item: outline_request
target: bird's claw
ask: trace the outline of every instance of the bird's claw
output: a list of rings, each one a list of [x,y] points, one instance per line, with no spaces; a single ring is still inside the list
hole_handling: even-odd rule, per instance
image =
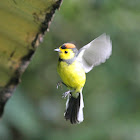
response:
[[[60,86],[62,89],[62,82],[58,82],[56,86],[57,90]]]
[[[69,95],[72,95],[70,94],[71,92],[72,91],[68,91],[62,94],[62,98],[65,98]]]

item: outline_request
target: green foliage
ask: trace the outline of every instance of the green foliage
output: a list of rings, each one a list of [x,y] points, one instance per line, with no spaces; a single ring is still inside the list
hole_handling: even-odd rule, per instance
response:
[[[93,140],[91,139],[100,140],[140,140],[140,120],[139,122],[140,114],[140,64],[139,62],[140,58],[140,46],[139,48],[140,41],[139,37],[140,33],[139,22],[140,24],[140,1],[138,0],[133,1],[121,0],[114,1],[110,0],[100,0],[96,1],[90,0],[85,1],[83,0],[64,0],[60,10],[55,16],[50,28],[50,32],[46,35],[44,41],[38,49],[31,63],[22,78],[22,82],[8,103],[5,109],[5,113],[1,122],[0,129],[0,138],[4,138],[1,140],[33,140],[37,139],[46,140]],[[85,118],[84,122],[79,125],[72,125],[64,120],[63,115],[65,107],[65,100],[61,99],[61,95],[66,89],[56,89],[56,84],[60,79],[57,74],[56,70],[58,55],[52,50],[67,42],[75,42],[79,48],[86,44],[104,32],[105,32],[111,36],[113,47],[113,54],[107,62],[95,68],[91,72],[87,74],[87,81],[83,91],[84,95],[85,106],[84,110]]]

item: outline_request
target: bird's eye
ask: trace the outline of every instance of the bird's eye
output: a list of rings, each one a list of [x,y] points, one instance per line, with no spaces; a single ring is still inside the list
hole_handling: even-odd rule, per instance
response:
[[[69,53],[67,52],[69,51],[65,51],[65,54]]]

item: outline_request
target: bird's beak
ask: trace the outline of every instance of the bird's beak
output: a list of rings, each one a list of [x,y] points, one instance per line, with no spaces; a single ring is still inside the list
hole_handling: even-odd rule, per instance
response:
[[[54,51],[59,52],[61,52],[59,48],[55,49],[54,50]]]

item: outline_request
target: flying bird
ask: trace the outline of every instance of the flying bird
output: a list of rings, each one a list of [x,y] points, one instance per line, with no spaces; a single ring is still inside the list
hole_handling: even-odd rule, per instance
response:
[[[83,110],[84,106],[82,90],[85,84],[86,80],[86,73],[87,73],[93,69],[93,67],[94,67],[103,63],[109,58],[112,52],[112,43],[109,36],[105,34],[102,34],[102,35],[98,37],[89,43],[78,50],[74,44],[70,43],[65,43],[58,48],[53,51],[58,51],[59,57],[57,69],[58,73],[62,80],[61,84],[59,81],[58,85],[63,84],[68,88],[68,92],[63,93],[63,97],[67,97],[66,105],[66,109],[64,115],[65,119],[70,121],[73,124],[77,123],[81,123],[84,119],[83,114]]]

